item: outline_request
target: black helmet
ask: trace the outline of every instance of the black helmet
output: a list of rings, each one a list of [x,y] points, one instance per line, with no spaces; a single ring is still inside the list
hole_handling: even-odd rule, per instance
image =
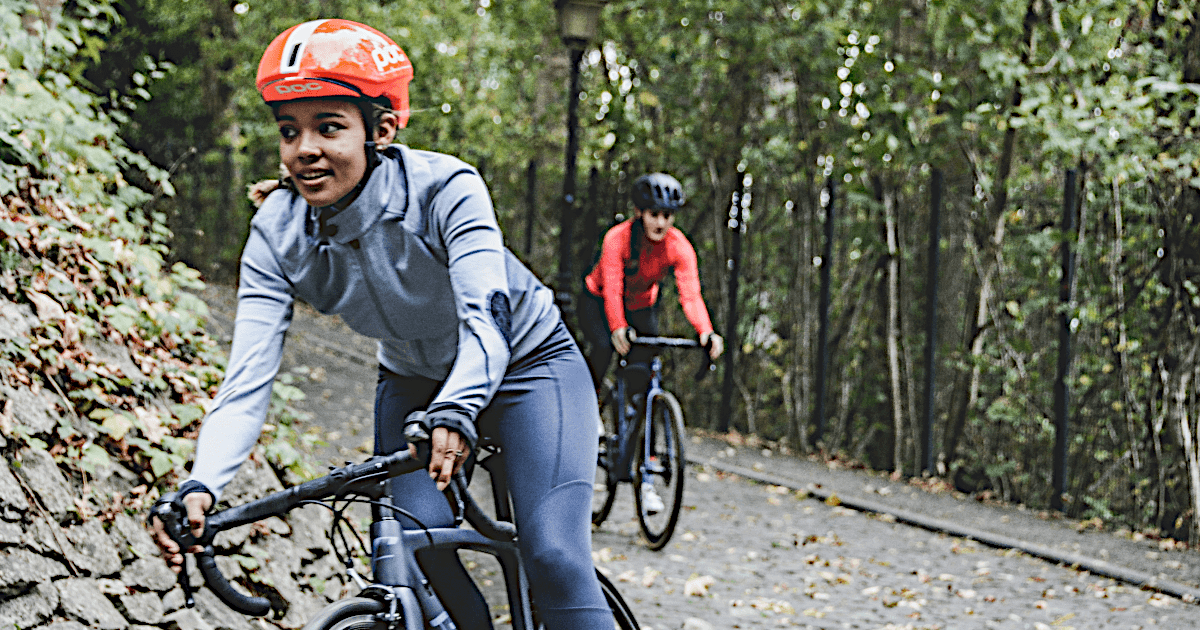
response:
[[[663,173],[652,173],[639,177],[634,181],[630,195],[633,205],[640,210],[665,210],[673,212],[681,209],[685,202],[681,184],[673,176]]]

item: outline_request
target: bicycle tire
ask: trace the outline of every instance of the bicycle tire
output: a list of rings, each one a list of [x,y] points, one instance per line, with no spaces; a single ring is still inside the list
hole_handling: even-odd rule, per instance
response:
[[[593,487],[592,514],[592,523],[597,526],[604,522],[610,514],[614,504],[617,491],[619,477],[612,469],[619,457],[617,431],[617,406],[613,401],[615,397],[615,388],[606,387],[604,396],[600,402],[600,415],[603,431],[599,436],[599,445],[597,463]]]
[[[619,630],[639,630],[640,628],[632,611],[613,583],[597,569],[596,574],[607,602],[613,613],[616,626]]]
[[[648,467],[644,461],[645,451],[644,446],[646,423],[642,423],[635,443],[634,484],[635,507],[642,536],[650,550],[659,550],[666,546],[674,532],[681,511],[685,473],[683,415],[679,403],[670,392],[661,391],[647,403],[651,405],[650,422],[652,426],[652,460]],[[645,481],[652,481],[664,502],[664,510],[651,516],[644,508],[642,486]],[[644,471],[648,468],[655,468],[650,479],[644,478]]]
[[[385,605],[381,602],[373,599],[361,597],[353,597],[333,602],[320,611],[306,623],[303,630],[382,630],[387,628],[387,623],[379,620],[375,615],[386,611]]]

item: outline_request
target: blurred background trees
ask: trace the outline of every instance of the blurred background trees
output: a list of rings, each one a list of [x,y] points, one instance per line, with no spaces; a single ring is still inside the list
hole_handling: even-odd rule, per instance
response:
[[[734,192],[749,191],[737,328],[733,428],[802,451],[814,450],[906,475],[920,474],[926,313],[937,315],[933,417],[936,473],[961,489],[1040,507],[1050,505],[1055,370],[1062,317],[1074,336],[1067,494],[1063,506],[1069,514],[1194,537],[1200,477],[1196,454],[1200,333],[1197,329],[1200,189],[1200,21],[1193,3],[1176,0],[984,0],[943,2],[620,0],[605,7],[599,36],[581,62],[579,181],[573,270],[587,270],[602,232],[627,208],[626,187],[640,173],[662,169],[683,180],[691,201],[676,222],[697,244],[706,299],[721,331],[728,312],[729,210]],[[252,86],[259,54],[273,36],[299,21],[336,16],[368,22],[393,36],[414,60],[413,116],[400,141],[460,156],[479,167],[490,186],[510,247],[547,281],[555,279],[569,57],[558,37],[550,0],[379,1],[49,0],[24,5],[31,16],[69,15],[80,20],[72,77],[90,88],[129,144],[170,175],[174,193],[134,171],[126,177],[153,195],[142,211],[164,213],[173,234],[170,255],[200,270],[209,281],[232,282],[251,213],[244,185],[278,172],[274,125]],[[813,445],[820,266],[831,265],[833,283],[825,431]],[[676,378],[690,426],[720,427],[717,379],[696,386]],[[937,303],[926,300],[932,182],[936,173],[943,181]],[[824,187],[831,177],[838,185],[834,256],[823,261]],[[1067,231],[1061,219],[1067,170],[1076,172],[1078,207]],[[1060,256],[1064,243],[1075,253],[1076,269],[1062,304]],[[666,330],[688,330],[669,289],[662,306]],[[668,358],[680,375],[691,373],[687,357]]]

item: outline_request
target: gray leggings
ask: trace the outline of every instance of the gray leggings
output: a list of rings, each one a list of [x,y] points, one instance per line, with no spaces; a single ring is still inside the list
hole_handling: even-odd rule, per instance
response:
[[[498,441],[504,448],[506,477],[520,534],[518,542],[529,576],[531,592],[546,629],[612,630],[613,619],[595,576],[591,555],[590,522],[591,499],[597,453],[598,406],[585,361],[562,323],[534,352],[511,365],[491,403],[476,420],[480,434]],[[375,452],[388,453],[407,447],[402,435],[402,423],[410,411],[427,406],[442,384],[426,378],[399,376],[381,367],[376,397]],[[481,596],[454,553],[443,551],[424,554],[419,560],[459,629],[490,628],[490,617]],[[397,504],[431,527],[452,524],[450,507],[424,470],[392,480]]]

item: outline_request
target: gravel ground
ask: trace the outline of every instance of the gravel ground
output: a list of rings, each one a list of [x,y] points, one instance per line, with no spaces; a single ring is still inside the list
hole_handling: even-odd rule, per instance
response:
[[[621,486],[613,515],[592,534],[596,565],[614,580],[646,629],[711,628],[1095,628],[1195,628],[1200,609],[1173,596],[1045,560],[1020,551],[989,546],[962,534],[914,527],[884,512],[919,514],[970,531],[997,533],[1038,549],[1056,550],[1192,588],[1200,585],[1200,565],[1195,551],[1172,550],[1131,535],[1096,530],[1013,506],[986,504],[948,493],[933,493],[862,471],[842,469],[753,447],[693,436],[682,520],[671,543],[660,552],[650,551],[639,541],[629,486]],[[360,460],[369,453],[375,367],[372,342],[357,337],[336,319],[320,316],[299,304],[282,369],[307,396],[299,406],[311,416],[307,426],[325,441],[321,451],[331,464]],[[232,290],[212,286],[203,296],[212,308],[211,332],[220,339],[231,333]],[[492,601],[499,596],[490,559],[470,559]],[[849,509],[858,500],[882,508],[875,512]]]
[[[694,617],[716,628],[1123,628],[1195,628],[1198,609],[1177,599],[1050,563],[1013,550],[996,549],[973,541],[900,524],[888,516],[869,514],[811,499],[808,495],[697,465],[688,472],[684,515],[674,540],[662,552],[651,552],[639,543],[628,488],[617,506],[623,510],[597,530],[593,540],[598,565],[615,578],[645,628],[676,629]]]

